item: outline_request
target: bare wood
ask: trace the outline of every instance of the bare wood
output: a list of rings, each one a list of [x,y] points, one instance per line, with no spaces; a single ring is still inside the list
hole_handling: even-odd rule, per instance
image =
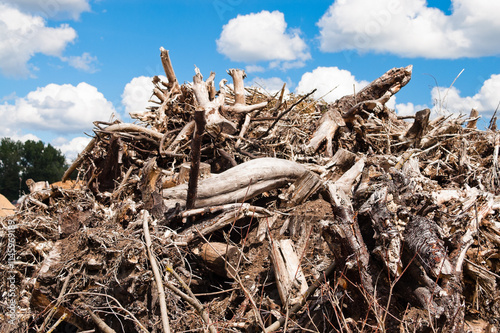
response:
[[[222,116],[219,111],[224,103],[225,99],[225,95],[222,88],[220,95],[211,101],[208,86],[211,85],[204,82],[200,71],[196,66],[195,71],[195,75],[193,78],[193,91],[198,105],[205,111],[207,131],[210,131],[212,127],[219,127],[224,133],[233,134],[236,132],[236,125]],[[221,81],[221,85],[225,83],[225,81]]]
[[[335,109],[331,109],[323,115],[319,121],[319,126],[306,146],[306,151],[313,153],[317,151],[322,142],[326,140],[327,146],[326,151],[326,155],[330,157],[333,156],[333,145],[332,141],[339,127],[345,126],[345,123],[339,111]]]
[[[222,173],[200,181],[198,188],[198,199],[194,207],[201,207],[221,205],[234,202],[242,202],[266,191],[284,186],[302,176],[307,170],[305,167],[298,163],[286,160],[273,158],[261,158],[244,163],[230,169]],[[186,198],[187,186],[185,184],[163,190],[163,196],[166,207],[174,207],[178,204],[184,208]]]
[[[300,298],[307,290],[308,286],[301,268],[299,259],[289,239],[277,241],[270,238],[270,243],[271,249],[270,254],[277,285],[281,300],[283,305],[293,305],[300,302]]]
[[[191,167],[191,163],[183,163],[179,168],[179,173],[177,182],[177,186],[179,184],[187,183],[189,179],[189,175]],[[210,165],[206,163],[200,163],[199,177],[202,178],[207,178],[211,176]]]
[[[292,207],[302,204],[324,184],[319,177],[315,173],[311,172],[305,173],[291,185],[284,195],[284,199],[286,200],[286,207]]]
[[[477,122],[479,118],[479,113],[476,109],[472,108],[470,113],[469,120],[466,126],[466,128],[471,129],[476,129],[477,127]]]
[[[203,261],[209,269],[221,276],[234,279],[237,273],[235,269],[237,266],[239,251],[236,246],[225,244],[227,243],[213,242],[202,244],[199,250],[195,252]]]
[[[174,93],[176,93],[180,92],[180,87],[175,74],[169,55],[169,51],[165,49],[162,47],[160,47],[160,56],[165,73],[169,82],[169,86],[170,90]]]
[[[88,306],[84,305],[86,307],[87,313],[92,319],[99,329],[101,331],[104,333],[116,333],[116,331],[112,329],[99,317],[95,314],[94,313]]]
[[[413,141],[418,146],[423,136],[427,131],[428,125],[429,123],[430,109],[426,108],[426,109],[419,111],[415,114],[415,120],[413,124],[409,130],[405,133],[405,138]]]
[[[245,71],[241,69],[229,69],[228,74],[232,77],[234,86],[235,100],[234,104],[230,106],[226,105],[223,106],[224,111],[230,112],[241,113],[247,113],[265,107],[267,104],[267,102],[263,102],[256,104],[250,105],[246,105],[245,98],[245,94],[244,83],[243,81],[246,76]]]
[[[152,270],[154,275],[159,297],[163,330],[164,333],[170,333],[170,328],[166,303],[165,291],[163,285],[163,279],[157,264],[156,259],[151,249],[152,243],[149,231],[148,221],[150,218],[149,214],[146,210],[142,210],[140,214],[142,215],[143,221],[144,239],[145,237],[146,246]]]

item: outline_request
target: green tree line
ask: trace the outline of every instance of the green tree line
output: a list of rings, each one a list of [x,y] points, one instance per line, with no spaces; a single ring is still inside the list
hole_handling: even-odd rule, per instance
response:
[[[0,143],[0,193],[7,197],[11,201],[19,198],[19,196],[25,193],[30,193],[25,181],[30,178],[36,181],[47,181],[50,183],[60,180],[62,176],[67,168],[64,155],[50,144],[46,145],[41,141],[28,140],[24,142],[11,140],[10,138],[3,138]]]

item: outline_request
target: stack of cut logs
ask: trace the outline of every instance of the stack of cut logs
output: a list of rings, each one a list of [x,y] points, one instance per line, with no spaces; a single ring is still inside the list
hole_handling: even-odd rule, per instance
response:
[[[391,69],[354,95],[344,96],[331,104],[312,99],[313,91],[303,96],[285,95],[285,87],[273,94],[244,85],[245,71],[238,69],[227,70],[233,85],[222,79],[216,89],[214,72],[205,80],[197,67],[191,84],[179,85],[167,50],[161,48],[161,59],[167,80],[155,76],[150,108],[131,114],[136,123],[95,122],[94,137],[66,172],[60,184],[31,191],[15,215],[2,218],[1,251],[6,254],[9,225],[16,224],[16,259],[11,270],[3,261],[2,271],[11,271],[16,277],[16,322],[9,320],[8,304],[2,299],[1,331],[36,332],[260,332],[497,332],[500,324],[500,250],[500,137],[493,118],[488,129],[477,129],[478,113],[473,109],[469,117],[446,116],[432,117],[429,108],[403,119],[385,104],[410,81],[412,66]],[[8,274],[2,274],[2,294],[8,292]]]

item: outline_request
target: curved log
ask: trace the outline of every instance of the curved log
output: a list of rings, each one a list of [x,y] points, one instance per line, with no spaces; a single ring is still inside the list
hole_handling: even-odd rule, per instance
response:
[[[271,158],[262,158],[253,160],[239,165],[219,174],[203,180],[198,185],[198,189],[197,200],[195,204],[195,208],[245,201],[264,192],[281,187],[301,177],[304,173],[309,172],[305,167],[297,163],[283,159]],[[186,203],[187,189],[187,185],[184,184],[163,190],[162,195],[164,199],[164,204],[168,207],[173,207],[179,204],[183,209]]]

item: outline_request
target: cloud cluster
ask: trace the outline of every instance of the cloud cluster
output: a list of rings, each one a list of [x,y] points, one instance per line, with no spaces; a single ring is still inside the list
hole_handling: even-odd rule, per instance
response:
[[[483,118],[489,120],[500,102],[500,96],[498,93],[500,90],[500,74],[493,74],[483,84],[477,93],[472,96],[461,96],[460,90],[455,87],[434,87],[431,92],[431,96],[433,104],[432,110],[434,115],[441,114],[463,114],[468,115],[473,107],[475,108]],[[396,104],[396,110],[399,115],[414,115],[412,114],[429,106],[424,105],[415,105],[412,103]]]
[[[125,86],[122,95],[122,104],[125,108],[125,113],[127,114],[131,112],[141,112],[146,111],[146,108],[152,104],[148,101],[153,98],[153,99],[158,100],[155,96],[152,97],[152,93],[154,86],[152,82],[153,77],[143,76],[135,77],[129,82]],[[168,82],[168,80],[165,76],[159,75],[160,79],[165,82]]]
[[[337,67],[318,67],[311,72],[304,73],[296,89],[296,93],[301,94],[306,94],[316,88],[318,90],[313,94],[314,98],[318,99],[322,98],[325,102],[332,102],[346,95],[353,94],[354,91],[358,91],[368,84],[370,82],[364,80],[358,81],[356,79],[349,71],[341,69]]]
[[[336,52],[354,50],[361,52],[373,51],[383,53],[387,52],[407,57],[444,58],[476,57],[500,54],[500,44],[493,42],[500,33],[500,22],[496,14],[500,12],[500,2],[489,0],[452,0],[452,15],[446,15],[437,8],[428,7],[426,0],[382,0],[378,1],[366,0],[338,0],[333,3],[317,24],[320,29],[320,50],[327,52]]]
[[[12,77],[27,77],[30,73],[28,62],[34,54],[39,53],[52,56],[60,56],[68,43],[73,42],[76,37],[76,31],[65,23],[56,28],[47,27],[45,21],[41,17],[29,15],[22,12],[17,9],[6,4],[0,3],[0,69],[4,75]]]
[[[69,43],[73,43],[77,36],[76,31],[67,24],[62,24],[57,27],[49,27],[44,17],[52,19],[57,18],[61,15],[73,18],[78,18],[81,12],[91,10],[87,0],[5,0],[0,2],[0,72],[7,77],[24,78],[29,77],[36,68],[29,64],[30,59],[37,54],[59,57],[64,62],[77,69],[89,72],[96,72],[95,64],[98,59],[86,52],[79,56],[63,56],[63,52]]]
[[[60,150],[65,157],[68,164],[72,162],[83,150],[91,140],[89,137],[76,137],[68,141],[66,138],[60,137],[50,143],[55,147]]]
[[[61,134],[79,134],[84,131],[92,129],[92,122],[96,120],[108,121],[115,110],[113,106],[97,88],[83,82],[75,86],[68,84],[61,85],[51,84],[31,92],[23,98],[18,98],[12,103],[0,104],[0,117],[4,122],[0,132],[0,136],[8,136],[16,127],[28,131],[49,131]]]
[[[216,42],[218,52],[225,55],[232,61],[239,61],[253,64],[264,61],[271,62],[273,67],[282,67],[286,68],[303,66],[305,61],[311,57],[305,42],[300,36],[300,30],[296,29],[287,29],[287,25],[283,13],[276,11],[271,12],[267,11],[262,11],[258,13],[253,13],[246,15],[239,15],[224,25],[220,37]]]

